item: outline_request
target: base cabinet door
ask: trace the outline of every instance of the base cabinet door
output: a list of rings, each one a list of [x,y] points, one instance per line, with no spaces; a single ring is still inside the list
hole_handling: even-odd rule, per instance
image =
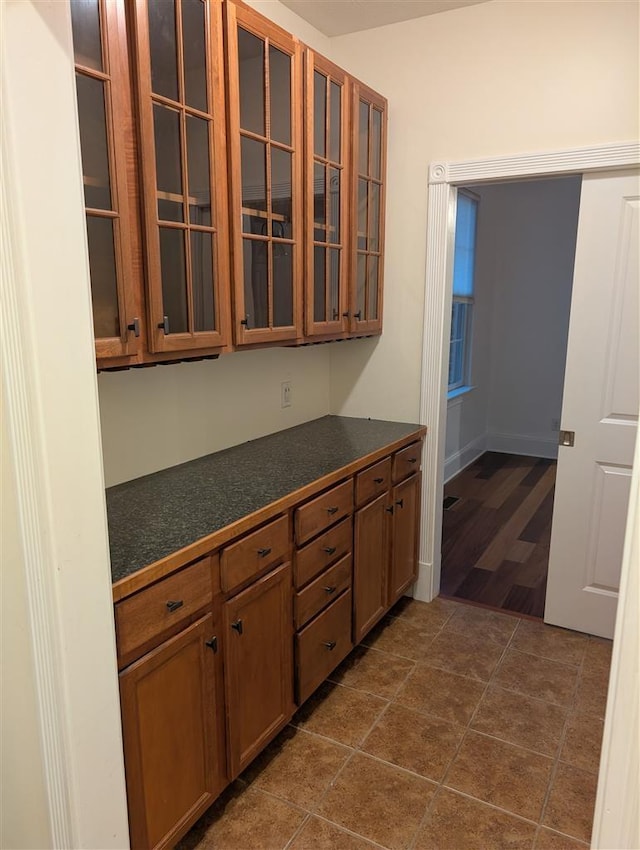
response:
[[[200,813],[205,810],[226,785],[223,714],[220,697],[220,664],[212,615],[208,614],[120,673],[120,684],[131,843],[132,850],[172,847]]]
[[[272,737],[286,724],[293,714],[293,649],[292,578],[291,564],[287,563],[279,567],[224,604],[225,679],[226,683],[228,747],[230,774],[232,780],[245,768]]]
[[[391,545],[391,553],[389,565],[388,606],[393,605],[417,577],[419,525],[420,487],[420,475],[416,474],[394,487],[392,491],[393,501],[393,511]]]
[[[387,610],[387,576],[389,559],[388,546],[388,493],[385,493],[355,513],[354,546],[354,573],[353,582],[354,604],[354,643],[358,643]]]

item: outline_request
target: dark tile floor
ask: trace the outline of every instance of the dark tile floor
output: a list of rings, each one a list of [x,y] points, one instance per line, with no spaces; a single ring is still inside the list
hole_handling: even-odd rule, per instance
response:
[[[429,604],[404,599],[299,711],[292,723],[226,792],[180,843],[180,850],[398,850],[576,850],[589,846],[612,643],[525,619],[451,601],[437,600]]]

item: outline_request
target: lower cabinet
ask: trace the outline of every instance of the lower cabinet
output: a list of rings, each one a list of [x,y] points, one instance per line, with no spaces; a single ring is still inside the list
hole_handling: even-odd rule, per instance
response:
[[[291,565],[287,563],[279,567],[225,603],[223,609],[228,748],[230,778],[235,778],[291,718],[293,711],[293,677],[292,578]]]
[[[227,784],[224,748],[224,717],[221,707],[221,657],[216,652],[217,639],[212,614],[207,614],[124,670],[120,675],[123,732],[132,848],[170,848],[189,825],[204,811]]]
[[[392,488],[392,505],[393,509],[387,607],[394,604],[417,578],[420,510],[420,474],[415,474]]]
[[[354,643],[359,642],[383,615],[387,609],[387,577],[389,566],[389,505],[388,494],[386,492],[355,513],[354,538],[354,573],[353,582],[354,604]]]

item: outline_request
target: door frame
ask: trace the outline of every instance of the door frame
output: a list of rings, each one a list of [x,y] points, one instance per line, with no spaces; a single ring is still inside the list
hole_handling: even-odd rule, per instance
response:
[[[420,423],[428,426],[423,459],[421,537],[419,558],[420,570],[414,593],[415,598],[430,602],[439,593],[441,564],[442,508],[447,400],[447,373],[453,278],[453,256],[456,207],[458,187],[462,185],[592,173],[640,166],[640,142],[622,142],[608,145],[476,160],[431,163],[429,170],[426,269],[421,376]]]

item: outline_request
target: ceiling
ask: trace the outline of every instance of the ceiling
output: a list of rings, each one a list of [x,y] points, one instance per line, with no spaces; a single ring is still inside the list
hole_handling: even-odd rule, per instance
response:
[[[285,5],[326,35],[331,37],[408,20],[480,3],[488,0],[281,0]]]

